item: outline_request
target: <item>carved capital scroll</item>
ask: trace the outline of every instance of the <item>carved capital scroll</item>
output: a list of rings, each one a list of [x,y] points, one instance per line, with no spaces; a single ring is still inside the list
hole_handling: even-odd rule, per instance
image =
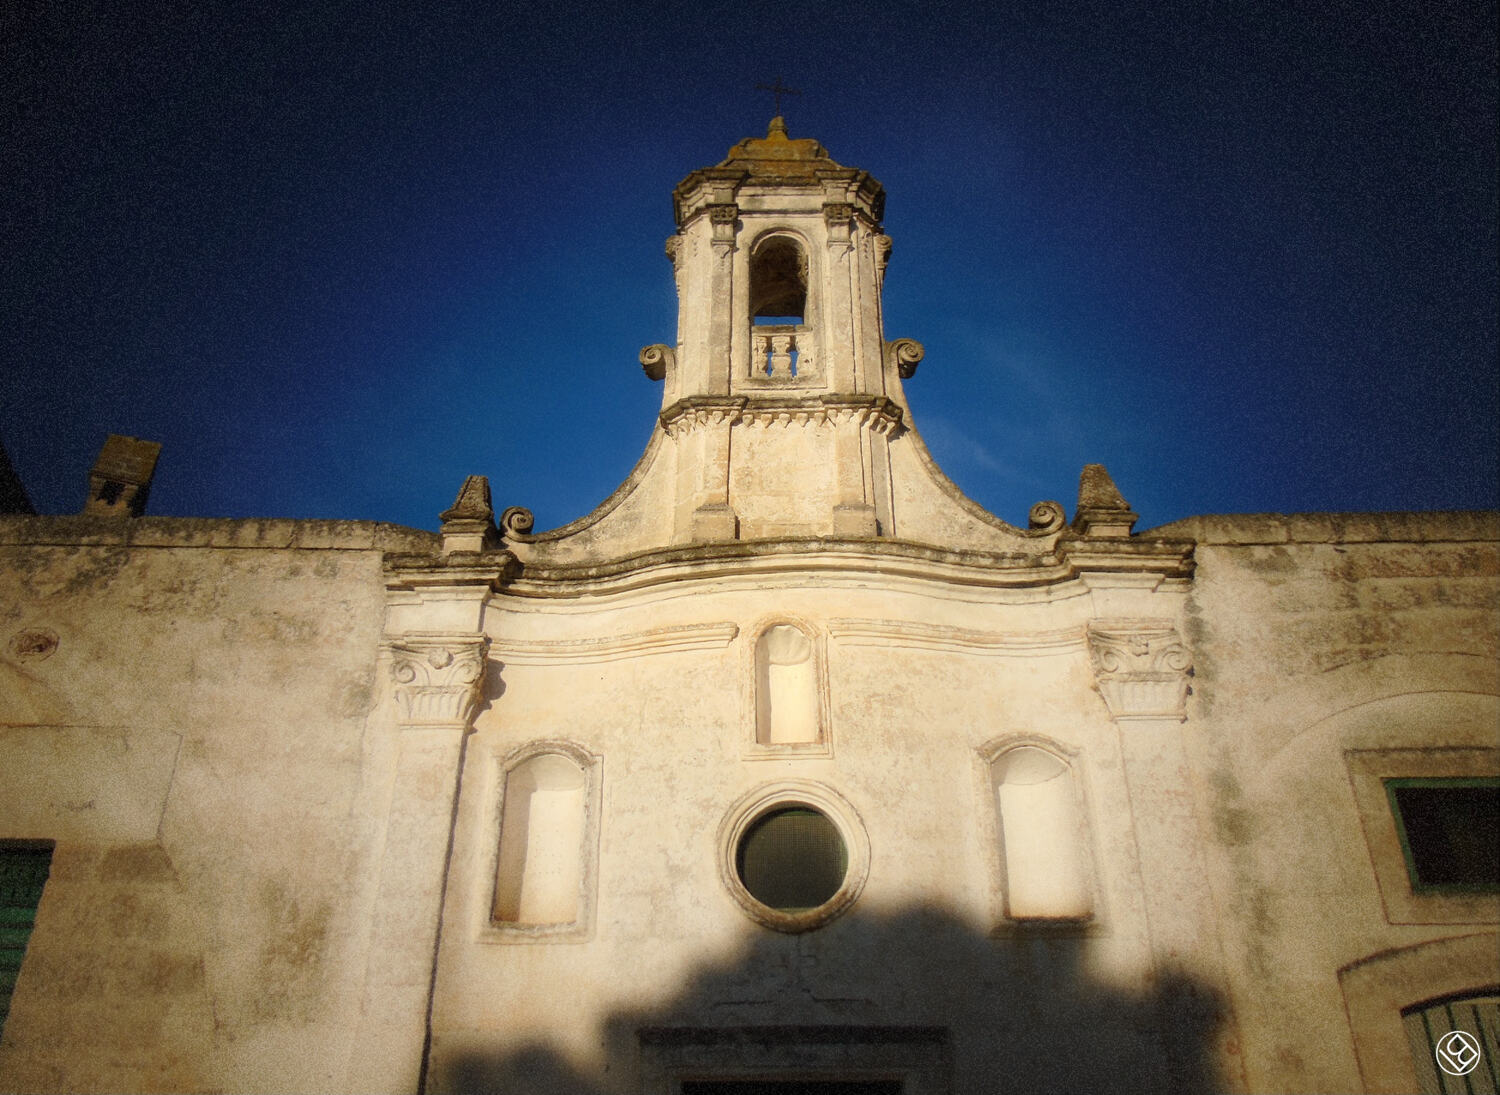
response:
[[[901,379],[907,379],[913,377],[926,352],[921,343],[909,338],[900,338],[886,343],[885,348],[888,362],[894,364]]]
[[[639,361],[648,379],[658,382],[665,380],[669,372],[675,368],[675,347],[662,344],[652,344],[642,348],[639,354]]]
[[[852,226],[854,215],[854,206],[846,202],[831,202],[824,205],[823,212],[827,228],[829,245],[847,247],[850,243]]]
[[[470,727],[480,701],[489,640],[486,636],[472,634],[456,635],[408,633],[387,643],[392,656],[391,673],[404,727],[455,726]]]
[[[1185,704],[1193,658],[1173,625],[1167,620],[1142,619],[1138,620],[1094,620],[1088,624],[1089,651],[1096,683],[1115,721],[1142,719],[1186,719]]]
[[[882,284],[888,266],[893,244],[890,237],[882,233],[875,236],[874,241],[874,250],[877,278]]]
[[[733,245],[739,213],[738,205],[732,203],[715,203],[707,206],[712,234],[712,242],[717,249]]]

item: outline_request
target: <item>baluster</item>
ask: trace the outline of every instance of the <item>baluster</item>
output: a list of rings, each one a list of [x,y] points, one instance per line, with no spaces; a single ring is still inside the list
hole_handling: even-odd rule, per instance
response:
[[[792,377],[791,366],[792,362],[791,351],[793,339],[791,334],[773,334],[769,339],[771,347],[770,364],[770,375],[774,377]]]

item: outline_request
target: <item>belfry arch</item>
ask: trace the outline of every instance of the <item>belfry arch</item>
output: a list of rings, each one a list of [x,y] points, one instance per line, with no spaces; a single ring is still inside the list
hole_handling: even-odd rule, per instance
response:
[[[780,324],[789,323],[806,324],[811,322],[809,311],[809,264],[805,244],[789,233],[777,231],[760,238],[752,249],[749,266],[749,311],[753,325],[763,325],[762,320]]]

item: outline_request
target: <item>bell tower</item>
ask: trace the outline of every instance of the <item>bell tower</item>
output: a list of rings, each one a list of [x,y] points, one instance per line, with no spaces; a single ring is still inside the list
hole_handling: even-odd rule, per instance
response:
[[[648,346],[641,356],[648,375],[665,383],[660,421],[676,448],[675,541],[820,537],[858,539],[892,535],[893,502],[889,442],[903,427],[905,402],[899,379],[914,370],[922,349],[908,339],[887,345],[882,332],[881,285],[891,245],[881,228],[885,191],[868,172],[842,166],[815,139],[789,139],[783,119],[776,117],[764,138],[743,139],[720,165],[691,172],[674,190],[675,234],[667,241],[680,304],[676,347]]]

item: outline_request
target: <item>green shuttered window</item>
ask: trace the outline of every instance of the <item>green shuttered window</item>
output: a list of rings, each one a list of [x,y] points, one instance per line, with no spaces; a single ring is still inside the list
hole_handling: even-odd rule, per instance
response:
[[[0,846],[0,1029],[8,1016],[11,998],[34,924],[36,912],[49,871],[52,854],[51,848]]]
[[[1500,845],[1494,837],[1500,829],[1500,778],[1400,778],[1384,780],[1414,892],[1482,892],[1500,890]]]

